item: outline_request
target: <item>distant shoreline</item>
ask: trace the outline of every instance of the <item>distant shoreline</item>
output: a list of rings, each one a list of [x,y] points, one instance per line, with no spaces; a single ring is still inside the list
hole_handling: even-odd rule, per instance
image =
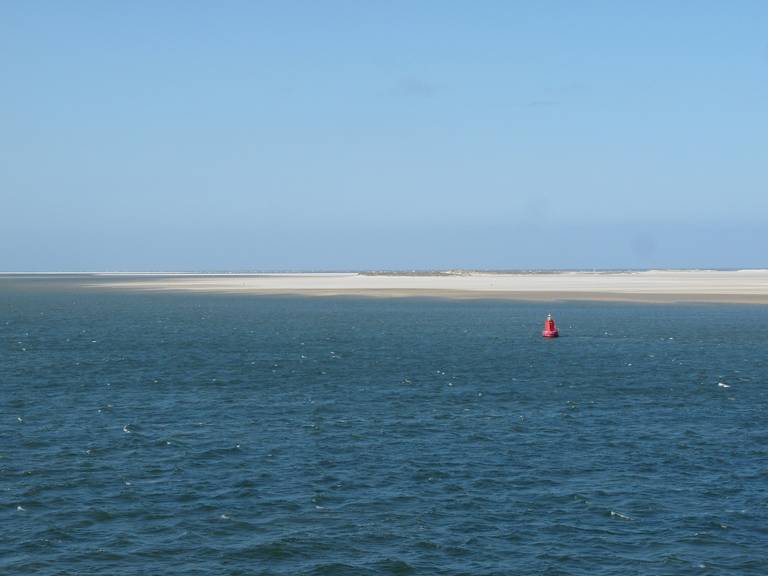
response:
[[[229,270],[213,271],[175,270],[162,271],[136,270],[93,270],[71,271],[0,271],[0,279],[4,276],[88,276],[198,276],[203,277],[214,276],[219,277],[246,276],[318,276],[322,275],[333,276],[343,275],[376,276],[409,276],[418,277],[423,276],[524,275],[601,274],[674,273],[706,273],[710,272],[723,273],[768,273],[768,268],[746,268],[729,267],[725,268],[625,268],[551,269],[440,269],[398,270],[394,269],[374,270],[363,269],[359,270],[267,270],[236,271]]]
[[[232,293],[262,295],[289,294],[311,296],[363,296],[384,298],[427,297],[462,299],[495,299],[549,301],[575,300],[660,303],[692,302],[768,304],[768,269],[746,270],[657,270],[635,271],[535,271],[505,272],[455,271],[380,273],[371,272],[263,273],[159,273],[155,272],[91,273],[2,273],[0,278],[27,278],[31,280],[49,277],[67,277],[81,287],[89,289],[168,292]]]

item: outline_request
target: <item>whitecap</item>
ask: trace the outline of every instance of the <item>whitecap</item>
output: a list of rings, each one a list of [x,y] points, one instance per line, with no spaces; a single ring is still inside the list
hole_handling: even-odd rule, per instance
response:
[[[722,382],[718,382],[718,387],[727,388],[728,388],[730,387],[731,386]]]
[[[610,515],[612,516],[610,517],[615,517],[626,520],[632,520],[632,518],[627,515],[611,510]]]
[[[123,431],[126,433],[131,433],[131,432],[128,428],[129,425],[126,424],[123,428]]]
[[[16,508],[17,511],[25,511],[26,509],[24,508],[20,505],[19,504]]]

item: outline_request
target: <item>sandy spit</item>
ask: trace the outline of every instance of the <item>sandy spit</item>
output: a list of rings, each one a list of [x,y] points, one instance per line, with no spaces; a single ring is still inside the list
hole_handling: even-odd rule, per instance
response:
[[[488,298],[552,301],[557,300],[584,300],[650,302],[708,302],[768,304],[768,270],[711,271],[697,270],[653,270],[636,272],[487,273],[479,272],[456,274],[404,274],[312,273],[233,275],[158,275],[144,274],[132,276],[104,274],[98,276],[98,282],[85,283],[88,287],[130,290],[155,291],[179,291],[330,296],[415,297]]]

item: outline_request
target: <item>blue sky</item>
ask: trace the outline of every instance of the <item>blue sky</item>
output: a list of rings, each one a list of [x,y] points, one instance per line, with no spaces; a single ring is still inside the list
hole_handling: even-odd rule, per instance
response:
[[[0,7],[0,270],[232,270],[493,268],[766,267],[768,241],[768,2],[288,2],[54,2],[5,0]]]

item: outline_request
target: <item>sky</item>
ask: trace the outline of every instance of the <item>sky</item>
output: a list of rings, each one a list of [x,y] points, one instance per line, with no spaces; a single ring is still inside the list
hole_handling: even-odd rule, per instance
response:
[[[200,271],[442,269],[535,269],[768,267],[768,3],[760,1],[557,2],[431,1],[72,1],[0,0],[0,271],[171,270]]]

